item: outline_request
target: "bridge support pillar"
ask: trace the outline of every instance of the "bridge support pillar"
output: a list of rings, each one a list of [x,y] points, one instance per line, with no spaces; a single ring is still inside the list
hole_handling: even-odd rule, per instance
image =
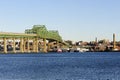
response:
[[[26,52],[26,39],[24,37],[23,44],[23,51]]]
[[[59,48],[59,42],[57,40],[56,43],[57,48]]]
[[[23,53],[24,52],[23,49],[24,48],[23,43],[23,38],[20,38],[20,52]]]
[[[50,43],[48,41],[48,45],[47,50],[49,53],[50,49]]]
[[[35,40],[36,46],[36,51],[38,54],[38,38],[36,36]]]
[[[15,41],[15,38],[13,38],[13,53],[16,53]]]
[[[27,52],[30,52],[29,40],[29,38],[27,38]]]
[[[32,47],[34,53],[35,51],[35,39],[33,37],[33,44]]]
[[[4,43],[4,53],[7,53],[7,44],[5,36],[3,39]]]
[[[37,52],[35,51],[36,45],[35,47],[36,43],[35,45],[35,39],[33,37],[33,52]]]
[[[37,37],[33,39],[33,52],[39,53],[38,52],[38,38]]]
[[[44,37],[43,41],[44,43],[43,52],[46,53],[47,51],[46,40]]]

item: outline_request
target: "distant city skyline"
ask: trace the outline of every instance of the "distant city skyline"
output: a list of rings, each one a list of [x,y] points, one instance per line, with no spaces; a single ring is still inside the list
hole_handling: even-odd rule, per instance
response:
[[[119,0],[1,0],[0,5],[0,31],[7,32],[24,32],[25,29],[29,29],[33,27],[33,25],[46,25],[46,28],[50,30],[58,30],[63,39],[63,40],[84,41],[94,41],[97,36],[98,41],[99,40],[104,39],[109,39],[111,42],[113,39],[113,33],[117,34],[116,35],[116,40],[120,42],[120,4],[119,6],[120,2]]]

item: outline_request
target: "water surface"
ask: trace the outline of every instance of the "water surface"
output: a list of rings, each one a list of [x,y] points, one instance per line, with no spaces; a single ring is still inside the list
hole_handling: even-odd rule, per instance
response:
[[[109,53],[103,52],[97,52],[99,53],[94,52],[92,53],[89,52],[85,53],[50,53],[44,54],[40,53],[36,54],[0,54],[0,80],[119,80],[120,78],[120,53],[118,52],[107,52]]]

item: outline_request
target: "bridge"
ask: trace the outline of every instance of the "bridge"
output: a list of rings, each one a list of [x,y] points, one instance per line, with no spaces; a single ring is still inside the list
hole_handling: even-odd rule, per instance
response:
[[[58,31],[54,30],[46,30],[48,29],[44,26],[46,25],[34,25],[32,29],[27,29],[26,28],[25,33],[20,33],[4,32],[0,32],[0,50],[4,53],[8,53],[9,49],[11,48],[12,51],[10,51],[15,53],[18,52],[24,53],[25,52],[34,52],[36,53],[40,51],[44,52],[48,52],[51,49],[52,45],[56,46],[57,48],[60,47],[65,44],[62,40],[61,36],[59,35]]]

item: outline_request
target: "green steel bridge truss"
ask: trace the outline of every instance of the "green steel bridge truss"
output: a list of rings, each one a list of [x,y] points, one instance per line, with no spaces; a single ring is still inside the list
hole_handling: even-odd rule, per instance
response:
[[[46,25],[34,25],[32,29],[27,29],[26,28],[25,33],[31,35],[29,34],[34,34],[32,35],[36,34],[36,36],[44,39],[44,38],[48,40],[54,40],[60,42],[62,42],[62,37],[60,36],[58,31],[56,30],[46,30],[48,29],[44,26]]]
[[[26,28],[25,33],[19,33],[5,32],[0,32],[0,38],[34,38],[38,37],[36,38],[46,39],[50,41],[57,41],[63,43],[64,43],[61,36],[60,36],[58,31],[56,30],[46,30],[48,29],[44,26],[46,25],[34,25],[32,29],[27,29]]]

